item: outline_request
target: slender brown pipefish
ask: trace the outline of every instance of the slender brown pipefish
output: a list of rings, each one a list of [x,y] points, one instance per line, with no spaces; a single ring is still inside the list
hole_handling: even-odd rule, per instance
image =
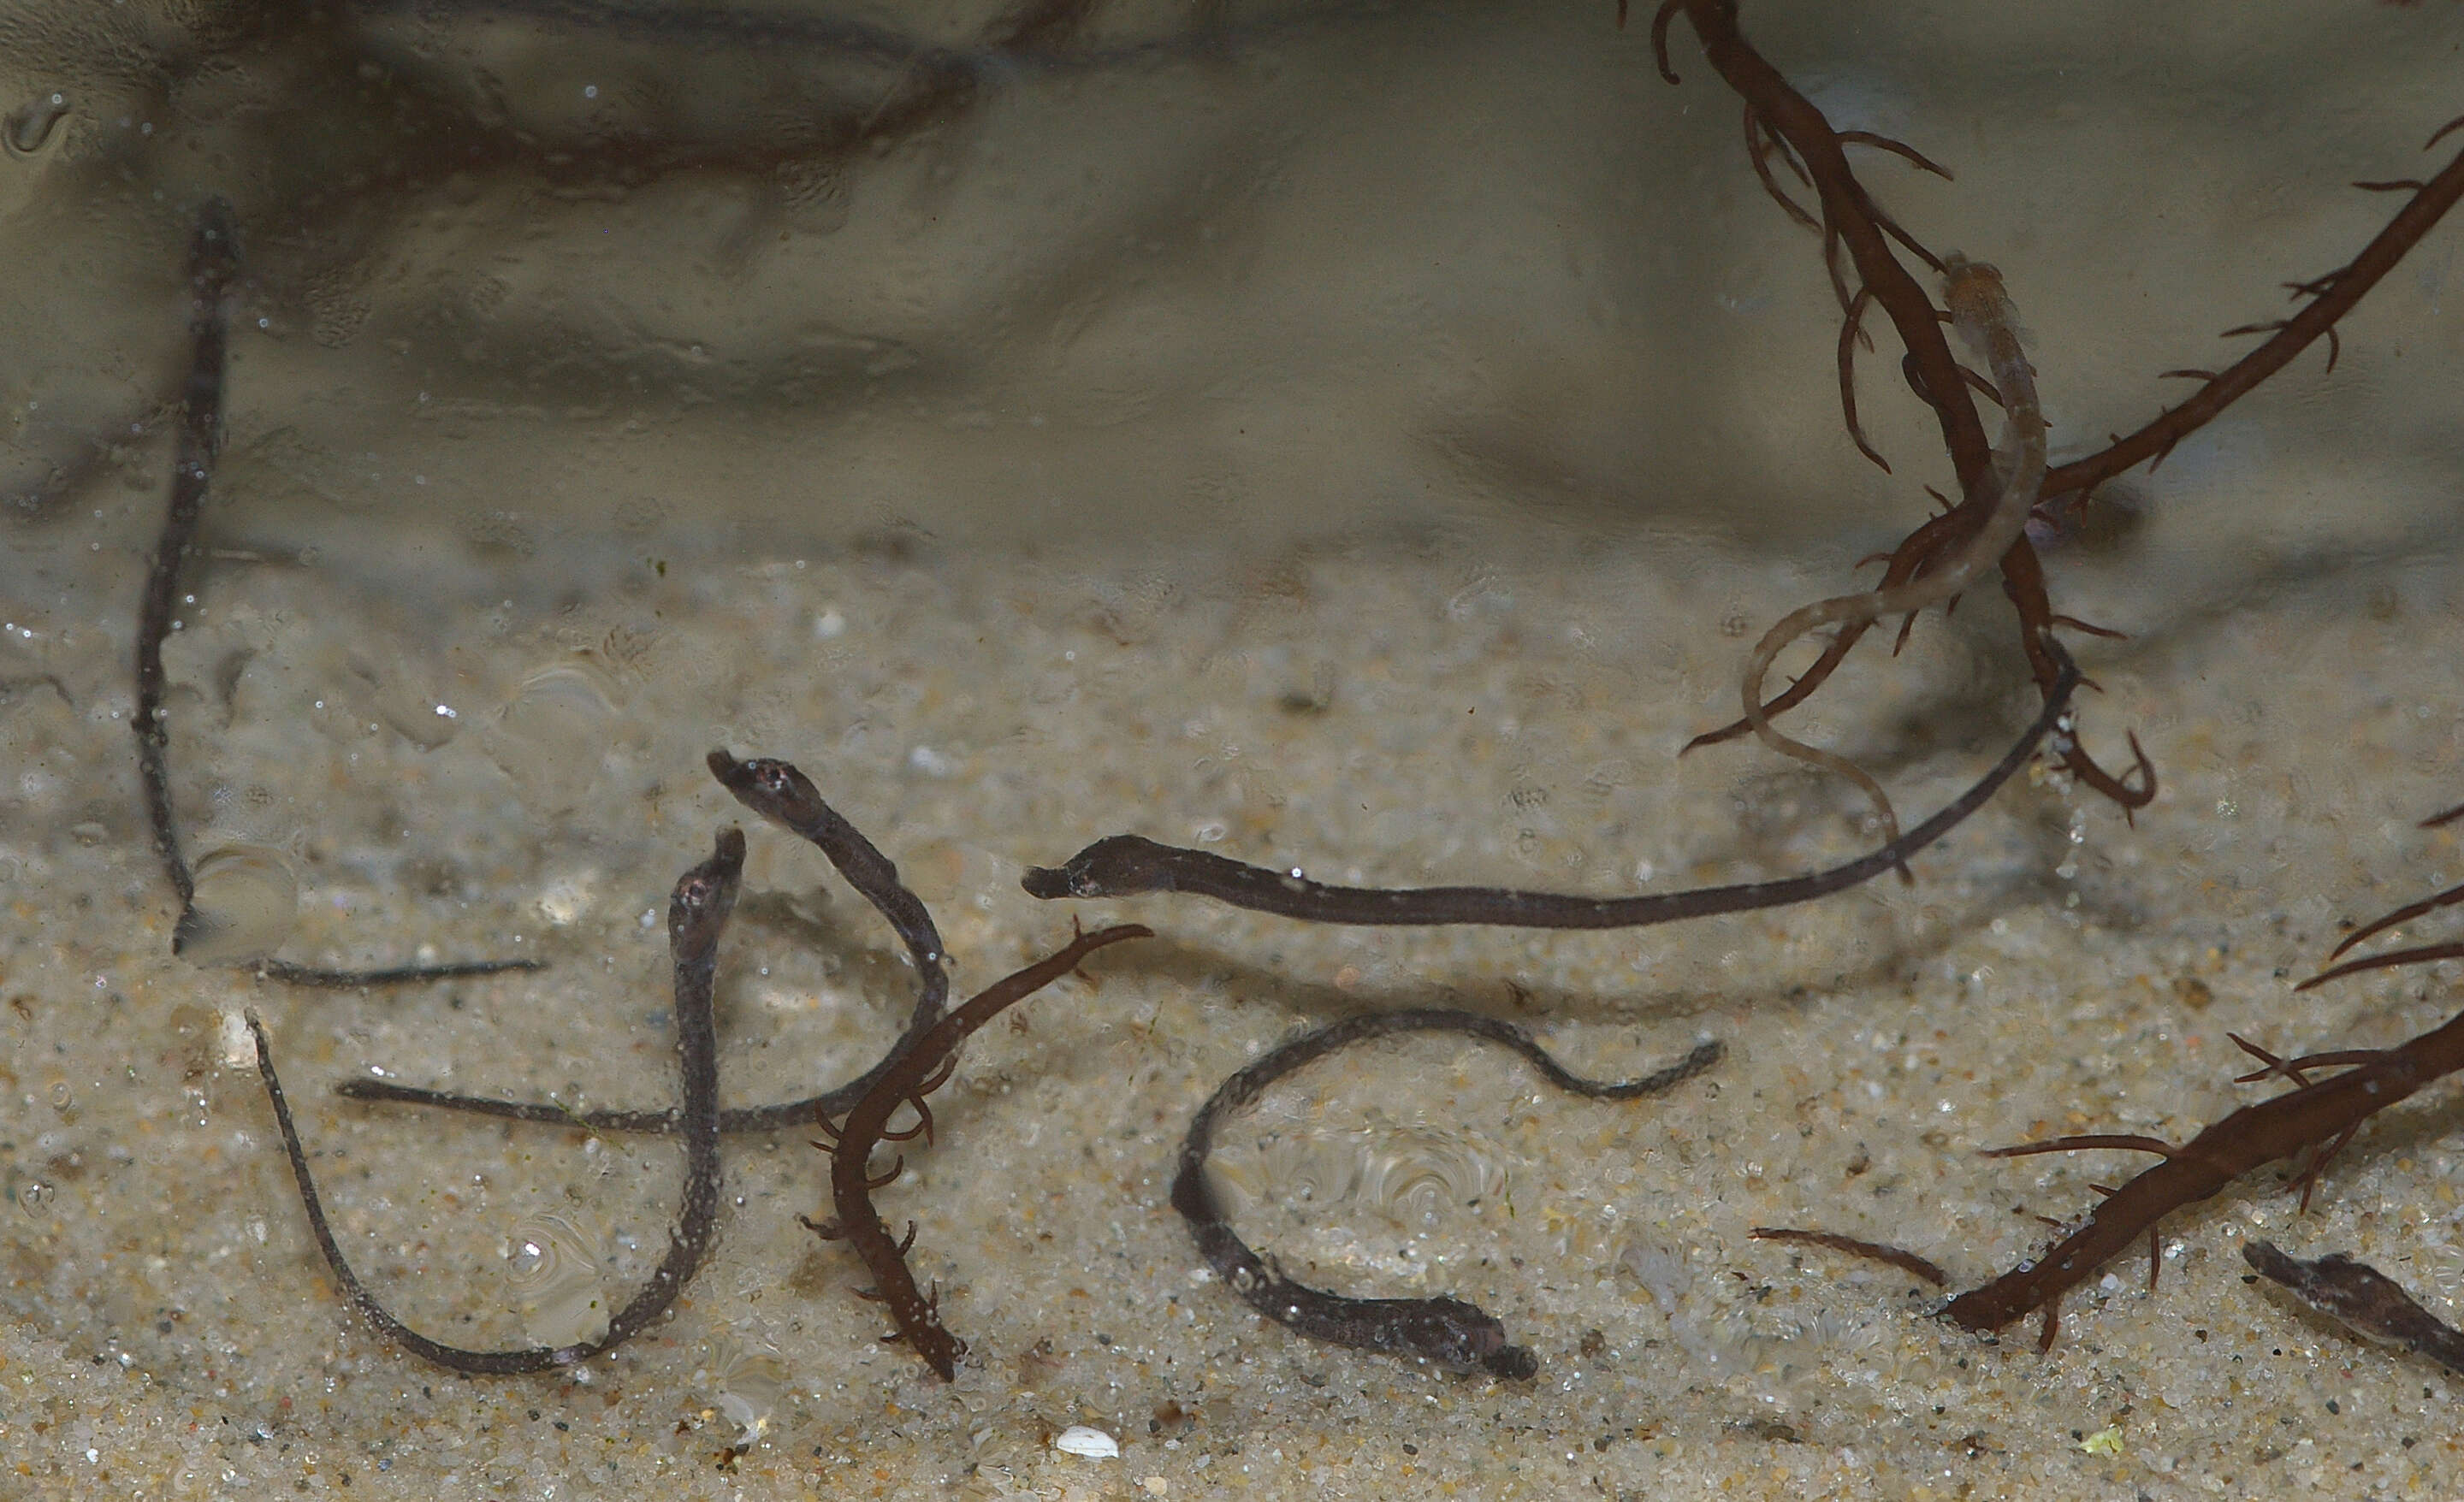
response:
[[[906,947],[918,975],[918,995],[904,1032],[881,1059],[854,1079],[815,1096],[763,1106],[724,1108],[719,1130],[729,1135],[781,1130],[808,1124],[818,1114],[848,1110],[941,1018],[949,989],[941,938],[922,901],[901,883],[895,864],[823,799],[810,780],[789,762],[767,758],[738,761],[723,750],[713,750],[706,758],[713,773],[745,807],[818,846],[853,889],[888,920]],[[557,1102],[517,1101],[450,1093],[377,1079],[354,1078],[335,1087],[344,1098],[421,1105],[528,1121],[605,1131],[673,1133],[679,1129],[675,1111],[576,1108]]]
[[[1554,1087],[1588,1099],[1624,1100],[1659,1094],[1710,1068],[1723,1056],[1722,1044],[1708,1040],[1662,1070],[1627,1081],[1594,1081],[1569,1073],[1519,1026],[1463,1011],[1426,1009],[1362,1014],[1290,1038],[1231,1076],[1196,1113],[1184,1141],[1171,1194],[1201,1254],[1223,1282],[1261,1315],[1310,1338],[1340,1345],[1430,1362],[1459,1373],[1482,1370],[1508,1379],[1529,1379],[1539,1368],[1533,1352],[1508,1342],[1503,1323],[1473,1304],[1451,1297],[1363,1298],[1336,1295],[1288,1279],[1275,1263],[1252,1251],[1232,1228],[1205,1170],[1217,1125],[1278,1079],[1353,1044],[1403,1033],[1449,1032],[1498,1044],[1518,1053]]]
[[[1952,803],[1878,850],[1830,869],[1786,879],[1616,898],[1594,898],[1485,885],[1389,889],[1330,885],[1308,880],[1298,870],[1279,871],[1246,864],[1210,852],[1166,845],[1128,833],[1098,839],[1057,867],[1030,867],[1021,884],[1037,899],[1099,899],[1172,891],[1206,897],[1234,906],[1309,922],[1361,925],[1479,925],[1560,929],[1601,929],[1636,927],[1797,903],[1852,887],[1904,863],[1977,811],[2027,761],[2046,735],[2067,739],[2070,697],[2080,679],[2077,664],[2049,636],[2044,642],[2061,666],[2035,720],[1989,772]]]
[[[2367,1339],[2424,1356],[2452,1373],[2464,1376],[2464,1335],[2414,1300],[2401,1286],[2367,1264],[2337,1252],[2310,1261],[2290,1256],[2269,1241],[2254,1238],[2241,1249],[2246,1263],[2306,1304]]]
[[[223,437],[229,358],[229,302],[241,267],[234,213],[230,202],[216,194],[202,204],[189,244],[188,266],[191,286],[190,361],[184,382],[168,502],[139,602],[134,664],[134,729],[148,828],[165,871],[182,905],[172,937],[175,956],[198,938],[202,920],[194,904],[195,882],[180,839],[171,795],[164,643],[174,628],[184,565],[192,551]],[[249,968],[268,978],[310,988],[345,989],[403,984],[541,969],[541,962],[526,959],[333,969],[262,956]]]
[[[713,1240],[719,1203],[720,1172],[714,990],[716,948],[736,901],[745,847],[742,833],[731,827],[718,834],[713,857],[686,871],[673,889],[667,918],[673,969],[673,1016],[683,1084],[679,1124],[685,1150],[684,1183],[666,1254],[644,1287],[612,1317],[602,1338],[583,1344],[489,1351],[444,1344],[410,1328],[385,1308],[354,1273],[329,1225],[274,1062],[267,1034],[253,1011],[246,1018],[254,1041],[258,1069],[277,1121],[307,1219],[325,1261],[348,1301],[379,1334],[414,1355],[458,1373],[496,1375],[563,1368],[611,1350],[651,1324],[671,1307],[696,1273]]]

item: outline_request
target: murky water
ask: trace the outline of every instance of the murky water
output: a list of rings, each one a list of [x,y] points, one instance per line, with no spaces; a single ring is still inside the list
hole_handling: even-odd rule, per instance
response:
[[[2448,1384],[2243,1286],[2238,1236],[2368,1256],[2449,1314],[2453,1110],[2437,1091],[2360,1137],[2305,1219],[2258,1180],[2167,1225],[2158,1292],[2130,1265],[2076,1296],[2052,1357],[1939,1326],[1901,1273],[1746,1239],[1752,1225],[1817,1226],[1911,1247],[1971,1285],[2027,1256],[2124,1168],[2101,1158],[1979,1161],[1975,1147],[2083,1130],[2185,1137],[2249,1098],[2228,1032],[2283,1050],[2391,1044],[2453,1013],[2449,970],[2399,971],[2293,998],[2339,929],[2456,879],[2454,836],[2412,824],[2464,798],[2457,713],[2458,226],[2435,230],[2321,349],[2082,512],[2037,529],[2057,610],[2129,635],[2082,639],[2081,737],[2111,764],[2136,731],[2164,791],[2134,821],[2039,770],[1893,882],[1797,909],[1619,934],[1318,929],[1186,901],[1039,904],[1017,877],[1119,829],[1336,881],[1642,891],[1792,875],[1863,848],[1860,796],[1747,743],[1675,753],[1731,714],[1753,638],[1923,521],[1949,468],[1881,317],[1855,371],[1868,464],[1839,416],[1838,312],[1818,248],[1754,183],[1731,96],[1678,21],[1673,89],[1611,7],[1103,4],[1026,33],[992,7],[622,10],[520,1],[288,11],[15,4],[1,11],[0,557],[0,1456],[41,1494],[773,1495],[1607,1494],[2436,1491]],[[1957,180],[1860,152],[1861,180],[1919,239],[1999,265],[2024,322],[2059,464],[2181,400],[2303,280],[2344,263],[2398,201],[2344,185],[2434,172],[2420,141],[2456,112],[2454,6],[2192,7],[1746,6],[1748,33],[1836,121],[1911,141]],[[412,1326],[464,1345],[583,1339],[659,1262],[679,1172],[671,1142],[338,1101],[353,1076],[598,1109],[674,1103],[666,894],[738,808],[702,771],[711,746],[794,758],[933,905],[963,996],[1101,919],[1157,927],[977,1037],[882,1208],[974,1354],[947,1388],[895,1344],[850,1252],[814,1238],[825,1165],[799,1131],[730,1140],[718,1249],[671,1319],[619,1353],[560,1377],[454,1380],[384,1345],[337,1298],[306,1232],[239,1013],[265,1018],[346,1252]],[[1360,1294],[1459,1294],[1497,1313],[1543,1360],[1536,1384],[1476,1382],[1296,1341],[1209,1282],[1164,1194],[1188,1115],[1226,1074],[1295,1028],[1368,1008],[1464,1005],[1532,1026],[1585,1074],[1636,1073],[1718,1035],[1730,1059],[1679,1095],[1624,1107],[1557,1097],[1508,1057],[1435,1040],[1378,1046],[1277,1087],[1225,1144],[1247,1230],[1294,1274]],[[791,1099],[853,1077],[897,1034],[915,983],[894,938],[810,848],[758,826],[718,989],[725,1101]],[[2034,711],[2009,605],[1982,589],[1891,658],[1874,642],[1790,726],[1881,774],[1907,818],[1954,797]],[[165,510],[189,315],[184,246],[208,195],[230,199],[242,241],[222,446],[165,653],[173,803],[199,883],[188,932],[148,838],[130,728],[137,602]],[[539,972],[338,993],[256,981],[243,962],[338,967],[536,958]],[[1117,1461],[1053,1450],[1074,1424],[1116,1437]]]

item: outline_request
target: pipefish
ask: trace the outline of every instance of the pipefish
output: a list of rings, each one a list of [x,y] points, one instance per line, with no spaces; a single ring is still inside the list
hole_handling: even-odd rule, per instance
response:
[[[1588,1099],[1624,1100],[1661,1093],[1710,1068],[1724,1054],[1718,1041],[1703,1042],[1682,1059],[1649,1075],[1624,1081],[1596,1081],[1571,1074],[1519,1027],[1479,1013],[1426,1008],[1356,1016],[1292,1037],[1231,1076],[1199,1110],[1186,1135],[1170,1196],[1202,1255],[1220,1278],[1259,1314],[1312,1339],[1348,1347],[1421,1360],[1457,1372],[1483,1370],[1507,1379],[1531,1379],[1539,1365],[1531,1350],[1508,1342],[1503,1323],[1473,1304],[1448,1296],[1422,1298],[1358,1298],[1329,1293],[1287,1278],[1271,1259],[1260,1256],[1233,1230],[1204,1169],[1217,1125],[1285,1076],[1357,1042],[1408,1032],[1452,1032],[1507,1047],[1523,1056],[1552,1086]]]
[[[672,892],[667,920],[674,974],[674,1021],[683,1085],[680,1121],[687,1168],[668,1251],[645,1286],[613,1317],[598,1340],[566,1346],[488,1351],[448,1345],[411,1329],[383,1305],[355,1273],[330,1228],[278,1078],[265,1030],[253,1011],[247,1016],[261,1078],[272,1103],[306,1216],[326,1263],[348,1301],[380,1335],[412,1354],[452,1371],[476,1375],[525,1374],[568,1366],[611,1350],[649,1326],[671,1307],[698,1270],[715,1235],[720,1186],[715,1033],[713,997],[716,947],[737,898],[745,846],[742,832],[731,827],[718,833],[713,857],[686,871]]]
[[[891,1065],[940,1019],[948,992],[944,945],[923,902],[902,883],[894,863],[825,801],[812,782],[791,763],[768,757],[738,761],[723,750],[712,750],[706,758],[713,774],[743,806],[816,845],[855,891],[889,921],[907,949],[917,973],[917,996],[905,1029],[880,1060],[854,1078],[817,1095],[767,1105],[721,1109],[718,1128],[723,1135],[774,1131],[806,1124],[818,1114],[845,1111],[861,1099]],[[673,1110],[576,1109],[561,1102],[518,1101],[444,1092],[372,1078],[354,1078],[336,1085],[336,1094],[354,1099],[391,1101],[590,1130],[672,1134],[680,1130],[680,1118]]]
[[[1763,702],[1763,681],[1779,652],[1799,638],[1825,625],[1868,626],[1885,615],[1913,614],[1958,595],[1995,566],[2020,537],[2044,480],[2047,437],[2031,366],[2018,341],[2016,317],[1997,269],[1952,254],[1945,257],[1945,299],[1955,326],[1991,370],[2006,414],[2004,437],[1995,458],[2001,490],[1970,500],[1986,508],[1983,521],[1965,548],[1944,566],[1898,586],[1828,599],[1799,608],[1776,622],[1759,641],[1741,678],[1745,719],[1762,743],[1785,755],[1840,774],[1862,788],[1877,808],[1886,841],[1896,842],[1900,831],[1888,795],[1871,775],[1843,756],[1789,737],[1771,723]]]
[[[1943,810],[1872,853],[1822,871],[1786,879],[1615,898],[1596,898],[1488,886],[1370,888],[1331,885],[1307,880],[1299,870],[1281,871],[1246,864],[1207,851],[1167,845],[1127,833],[1095,840],[1057,867],[1031,867],[1021,881],[1024,891],[1040,899],[1097,899],[1167,891],[1203,896],[1234,906],[1309,922],[1362,925],[1492,925],[1560,929],[1627,928],[1792,904],[1847,889],[1889,870],[1904,868],[1905,860],[1937,841],[1982,806],[2029,758],[2049,733],[2067,741],[2071,700],[2080,674],[2067,651],[2048,635],[2043,640],[2059,669],[2035,719],[1991,770]]]
[[[148,830],[165,873],[181,903],[171,944],[175,956],[197,941],[209,923],[195,905],[196,882],[180,838],[170,790],[169,731],[164,645],[175,627],[184,566],[194,546],[223,441],[230,356],[230,302],[242,267],[235,213],[228,199],[213,194],[200,206],[187,250],[190,286],[189,363],[184,379],[169,492],[137,611],[132,726]],[[318,968],[261,955],[248,967],[267,978],[310,988],[350,990],[543,969],[540,961],[522,959],[351,969]]]
[[[2266,1063],[2250,1080],[2280,1074],[2297,1081],[2297,1089],[2229,1114],[2179,1147],[2146,1136],[2104,1135],[2069,1137],[1990,1151],[1987,1156],[2007,1157],[2057,1151],[2112,1148],[2155,1153],[2163,1160],[2101,1200],[2084,1222],[2038,1258],[1950,1301],[1943,1315],[1967,1330],[1995,1330],[2034,1311],[2044,1313],[2040,1349],[2051,1348],[2062,1295],[2115,1256],[2135,1247],[2167,1213],[2213,1196],[2247,1172],[2326,1143],[2299,1175],[2305,1190],[2328,1159],[2371,1117],[2464,1066],[2464,1013],[2435,1029],[2390,1049],[2337,1051],[2285,1060],[2237,1037],[2233,1040]],[[2306,1083],[2305,1070],[2352,1065],[2332,1078]]]

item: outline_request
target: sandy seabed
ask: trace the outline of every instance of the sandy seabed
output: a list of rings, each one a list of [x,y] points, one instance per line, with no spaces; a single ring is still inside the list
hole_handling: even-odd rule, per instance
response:
[[[853,1258],[795,1224],[820,1207],[820,1163],[796,1133],[731,1142],[721,1247],[671,1320],[571,1377],[460,1381],[385,1349],[340,1308],[306,1233],[252,1068],[227,1049],[226,1019],[255,1006],[274,1031],[347,1249],[414,1325],[468,1345],[521,1345],[507,1235],[543,1210],[605,1237],[610,1280],[640,1278],[660,1252],[675,1154],[654,1143],[342,1105],[319,1086],[355,1072],[593,1105],[671,1098],[660,910],[669,882],[737,812],[696,767],[706,744],[793,754],[888,851],[939,913],[963,993],[1067,936],[1066,915],[1018,893],[1017,873],[1118,826],[1367,881],[1487,880],[1606,890],[1784,873],[1853,848],[1853,799],[1794,774],[1670,759],[1705,706],[1656,685],[1720,682],[1732,642],[1693,663],[1639,623],[1690,619],[1754,571],[1557,559],[1546,594],[1465,589],[1443,565],[1371,552],[1285,568],[1270,610],[1159,585],[1135,601],[1062,568],[1026,581],[961,560],[850,558],[671,568],[583,611],[505,625],[495,656],[539,659],[565,719],[506,712],[430,750],[390,729],[348,656],[387,625],[316,572],[248,572],[174,652],[193,671],[234,636],[290,621],[239,676],[231,706],[184,697],[174,747],[220,790],[200,846],[244,832],[253,790],[279,784],[305,888],[290,958],[537,954],[547,972],[379,992],[303,993],[172,959],[166,897],[129,795],[124,631],[81,632],[11,704],[9,980],[8,1453],[46,1489],[181,1497],[276,1487],[385,1495],[1060,1494],[1502,1494],[2032,1491],[2436,1492],[2450,1445],[2448,1379],[2349,1339],[2245,1283],[2236,1243],[2252,1233],[2376,1260],[2443,1310],[2464,1268],[2445,1099],[2402,1108],[2339,1164],[2307,1219],[2259,1181],[2167,1225],[2160,1291],[2127,1263],[2078,1298],[2052,1357],[1930,1320],[1938,1296],[1900,1273],[1746,1239],[1753,1225],[1815,1226],[1907,1245],[1970,1284],[2033,1253],[2109,1161],[1981,1161],[1974,1147],[2078,1129],[2185,1136],[2242,1099],[2229,1030],[2287,1049],[2397,1041],[2454,1007],[2441,974],[2386,975],[2296,1001],[2288,987],[2349,914],[2438,882],[2453,841],[2405,830],[2390,783],[2429,794],[2456,780],[2454,728],[2404,694],[2458,650],[2450,573],[2360,614],[2296,598],[2197,647],[2108,654],[2086,732],[2134,724],[2167,780],[2135,827],[2037,774],[1920,861],[1915,888],[1878,883],[1812,907],[1627,934],[1321,930],[1161,898],[1085,906],[1160,928],[979,1037],[938,1106],[939,1138],[882,1197],[974,1353],[947,1388],[879,1334]],[[1223,1164],[1251,1238],[1309,1276],[1359,1292],[1451,1292],[1493,1309],[1544,1361],[1533,1383],[1463,1379],[1293,1339],[1209,1283],[1163,1195],[1181,1126],[1217,1079],[1307,1021],[1439,1000],[1527,1021],[1585,1073],[1639,1073],[1712,1035],[1727,1061],[1668,1098],[1618,1107],[1553,1097],[1507,1056],[1441,1038],[1374,1046],[1287,1081],[1234,1130]],[[757,827],[743,909],[721,953],[726,1099],[777,1099],[836,1082],[892,1034],[910,992],[891,939],[804,847]],[[1909,808],[1942,802],[1994,751],[2027,697],[2011,689],[2000,719],[1894,769]],[[771,1351],[787,1380],[759,1443],[723,1475],[727,1362]],[[451,659],[396,645],[394,666],[456,700]],[[1119,1438],[1120,1460],[1082,1461],[1050,1442],[1079,1423]]]
[[[2380,974],[2295,996],[2341,928],[2456,880],[2456,835],[2413,822],[2462,798],[2452,227],[2352,321],[2336,376],[2308,359],[2048,554],[2057,608],[2132,635],[2084,642],[2080,734],[2113,766],[2135,730],[2164,781],[2136,821],[2035,768],[1896,882],[1790,909],[1626,933],[1320,929],[1181,900],[1036,903],[1018,876],[1123,828],[1335,881],[1645,891],[1796,874],[1865,847],[1857,795],[1749,747],[1676,751],[1729,713],[1753,636],[1912,526],[1935,441],[1874,359],[1865,424],[1903,473],[1865,468],[1839,430],[1828,287],[1738,158],[1733,103],[1702,76],[1666,91],[1637,36],[1461,8],[1408,29],[1347,14],[1218,70],[1019,82],[973,121],[865,163],[830,224],[729,207],[741,184],[670,181],[610,202],[460,182],[356,221],[358,281],[309,278],[280,195],[227,183],[253,237],[223,461],[170,662],[174,792],[188,849],[275,852],[299,893],[282,958],[333,966],[521,954],[544,971],[386,990],[301,992],[170,955],[175,904],[143,828],[129,725],[133,613],[169,460],[159,425],[11,533],[0,571],[0,1491],[39,1497],[2438,1496],[2455,1491],[2454,1381],[2355,1339],[2247,1281],[2245,1238],[2370,1259],[2451,1317],[2464,1288],[2453,1094],[2433,1089],[2369,1127],[2299,1216],[2268,1173],[2165,1224],[2158,1288],[2127,1258],[2073,1296],[2054,1352],[1951,1329],[1906,1273],[1747,1236],[1779,1224],[1899,1243],[1972,1286],[2034,1254],[2134,1159],[1980,1159],[1979,1147],[2090,1130],[2185,1138],[2254,1096],[2229,1032],[2284,1052],[2396,1043],[2454,1012],[2453,968]],[[894,1344],[847,1249],[813,1239],[823,1164],[796,1131],[729,1142],[719,1247],[669,1320],[613,1355],[558,1377],[462,1380],[389,1350],[343,1309],[309,1238],[236,1018],[264,1015],[346,1251],[410,1324],[467,1346],[526,1344],[514,1233],[558,1216],[628,1290],[661,1253],[679,1155],[665,1143],[343,1103],[326,1087],[358,1074],[577,1105],[663,1105],[675,1091],[661,911],[672,882],[741,811],[701,771],[711,746],[797,760],[935,908],[964,994],[1099,921],[1155,926],[976,1038],[883,1208],[973,1351],[948,1386]],[[2153,410],[2149,378],[2366,235],[2377,206],[2314,209],[2318,184],[2411,170],[2443,44],[2362,41],[2328,131],[2281,89],[2270,135],[2157,115],[2145,73],[2043,77],[1859,70],[1889,41],[1771,8],[1772,51],[1831,106],[1960,158],[1958,185],[1892,178],[1903,218],[2007,270],[2066,453]],[[1581,1074],[1639,1074],[1717,1037],[1725,1062],[1666,1097],[1620,1106],[1558,1097],[1499,1052],[1439,1037],[1365,1047],[1280,1084],[1230,1130],[1219,1164],[1247,1236],[1298,1276],[1359,1294],[1453,1293],[1495,1312],[1542,1362],[1530,1383],[1463,1378],[1293,1339],[1209,1281],[1164,1195],[1188,1117],[1227,1074],[1294,1030],[1357,1012],[1437,1003],[1524,1022]],[[733,1104],[803,1096],[856,1073],[896,1034],[913,981],[891,935],[807,847],[754,826],[743,903],[719,958],[723,1095]],[[1958,795],[2035,712],[2002,602],[1978,596],[1892,661],[1872,643],[1798,724],[1878,772],[1910,821]],[[91,287],[177,360],[179,223],[99,250]],[[2297,7],[2228,10],[2283,51],[2208,60],[2228,80],[2277,79],[2308,33]],[[20,208],[82,171],[76,124],[54,159],[8,159]],[[2063,57],[2060,37],[1992,35],[1990,56]],[[1055,1448],[1072,1425],[1115,1438],[1111,1460]]]

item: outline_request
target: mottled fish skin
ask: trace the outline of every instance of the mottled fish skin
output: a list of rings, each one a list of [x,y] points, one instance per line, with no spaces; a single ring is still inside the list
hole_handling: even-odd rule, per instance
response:
[[[2370,1266],[2337,1252],[2308,1262],[2289,1255],[2268,1241],[2255,1240],[2244,1245],[2243,1258],[2257,1272],[2286,1289],[2304,1303],[2367,1339],[2426,1357],[2451,1372],[2464,1376],[2464,1334],[2423,1308],[2401,1286]]]

